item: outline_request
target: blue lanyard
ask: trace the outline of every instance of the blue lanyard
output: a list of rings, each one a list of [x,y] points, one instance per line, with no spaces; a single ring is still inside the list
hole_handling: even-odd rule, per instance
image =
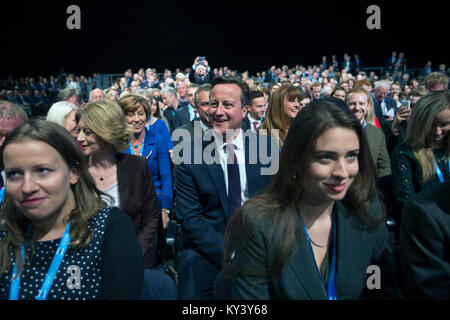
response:
[[[145,130],[144,133],[144,137],[142,143],[142,145],[140,150],[140,154],[142,157],[144,148],[145,140]],[[131,140],[129,143],[130,150],[130,154],[132,154],[133,156],[134,152],[134,151],[131,144]]]
[[[53,258],[52,262],[37,296],[35,300],[46,300],[56,275],[71,239],[69,234],[70,228],[70,221],[66,228],[63,236],[60,242],[57,250]],[[14,267],[10,289],[9,300],[18,300],[21,278],[21,274],[17,274],[17,261],[14,266]],[[22,261],[26,260],[25,259],[25,250],[23,245],[21,248]],[[30,224],[27,231],[27,235],[29,238],[31,231],[31,224]]]
[[[444,183],[445,182],[442,172],[437,164],[437,163],[435,160],[433,163],[437,174],[441,183]],[[450,171],[450,158],[448,161],[449,169],[449,173]]]
[[[1,205],[4,196],[5,188],[6,187],[2,187],[0,190],[0,203]]]
[[[334,207],[332,216],[333,218],[333,253],[328,282],[328,291],[327,289],[328,296],[328,300],[337,300],[336,287],[335,283],[336,269],[336,210],[335,212],[336,207]],[[301,222],[302,222],[305,233],[314,261],[315,261],[313,248],[312,247],[310,238],[305,225],[297,207],[297,211],[300,217]],[[316,263],[315,262],[316,269],[323,284],[325,285],[324,281]]]

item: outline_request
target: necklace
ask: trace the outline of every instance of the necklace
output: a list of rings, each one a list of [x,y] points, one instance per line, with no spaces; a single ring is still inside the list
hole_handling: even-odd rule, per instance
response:
[[[325,248],[328,247],[330,242],[329,241],[324,245],[320,245],[316,243],[311,239],[313,238],[310,238],[311,243],[317,247],[321,248]]]

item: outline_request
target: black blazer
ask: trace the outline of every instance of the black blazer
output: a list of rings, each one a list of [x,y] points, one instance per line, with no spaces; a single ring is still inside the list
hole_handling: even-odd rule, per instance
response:
[[[153,244],[153,240],[160,221],[160,212],[151,173],[147,163],[146,159],[140,156],[119,153],[116,154],[118,183],[120,202],[120,208],[130,216],[133,222],[135,229],[144,257],[144,267],[147,269],[152,268],[156,262],[156,252]]]
[[[265,276],[261,277],[245,273],[244,268],[260,269],[270,259],[279,254],[275,250],[269,229],[274,224],[267,219],[262,220],[258,211],[248,211],[244,212],[246,232],[241,232],[238,240],[233,267],[232,292],[232,299],[267,300],[271,299],[296,300],[328,300],[327,292],[320,277],[303,228],[299,219],[296,231],[298,238],[298,246],[290,260],[286,263],[280,273],[267,281]],[[336,236],[337,247],[336,282],[336,291],[338,300],[352,300],[372,295],[378,297],[399,297],[397,282],[394,275],[394,262],[391,249],[388,240],[388,232],[385,223],[375,228],[364,227],[342,202],[337,201]],[[371,265],[378,265],[381,271],[381,290],[366,290],[367,268]],[[379,206],[374,206],[373,210],[379,215],[380,210]]]
[[[450,300],[450,294],[450,180],[444,183],[418,194],[405,203],[402,213],[400,233],[400,261],[406,297],[416,299],[437,299]]]

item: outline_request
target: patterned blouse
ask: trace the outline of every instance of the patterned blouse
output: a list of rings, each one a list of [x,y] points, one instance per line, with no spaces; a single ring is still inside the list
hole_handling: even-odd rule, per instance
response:
[[[89,225],[93,235],[92,239],[88,246],[82,249],[71,248],[70,244],[58,270],[46,300],[83,300],[106,299],[139,299],[143,280],[143,257],[130,218],[118,208],[105,208],[92,218]],[[34,251],[31,259],[27,259],[21,277],[19,293],[19,300],[34,300],[40,289],[61,239],[41,242],[34,242]],[[10,271],[0,277],[0,301],[9,299],[10,283],[12,272],[10,267]],[[14,250],[10,250],[10,260],[12,264],[15,260]],[[6,231],[0,230],[0,243],[4,236]],[[27,246],[27,254],[31,254],[31,247]]]

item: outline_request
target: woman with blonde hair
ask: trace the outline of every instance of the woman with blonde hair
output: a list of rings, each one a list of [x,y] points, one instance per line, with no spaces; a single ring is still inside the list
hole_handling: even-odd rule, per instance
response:
[[[393,185],[394,194],[401,205],[413,195],[440,183],[450,179],[450,165],[449,161],[450,151],[450,143],[448,134],[450,130],[450,95],[448,90],[429,92],[419,100],[414,107],[409,120],[405,141],[396,146],[391,157]]]
[[[0,299],[21,300],[48,300],[139,299],[144,275],[142,254],[129,217],[120,209],[108,207],[102,196],[106,197],[97,187],[89,172],[86,160],[73,138],[63,127],[52,122],[35,119],[27,122],[8,135],[1,151],[0,161],[6,172],[6,195],[0,211]]]
[[[160,219],[160,212],[157,200],[151,172],[144,157],[120,153],[129,146],[129,142],[134,132],[133,126],[127,124],[123,111],[117,102],[110,100],[104,100],[88,104],[77,111],[76,118],[77,124],[80,131],[78,138],[83,153],[88,159],[89,171],[93,177],[97,187],[114,199],[114,206],[119,207],[131,217],[144,255],[144,266],[149,269],[153,267],[156,261],[156,254],[153,241]]]
[[[260,132],[275,136],[277,139],[280,146],[282,146],[287,135],[290,125],[301,109],[300,105],[301,97],[299,90],[294,85],[282,85],[272,93],[269,99],[269,103],[265,118],[260,128]]]

